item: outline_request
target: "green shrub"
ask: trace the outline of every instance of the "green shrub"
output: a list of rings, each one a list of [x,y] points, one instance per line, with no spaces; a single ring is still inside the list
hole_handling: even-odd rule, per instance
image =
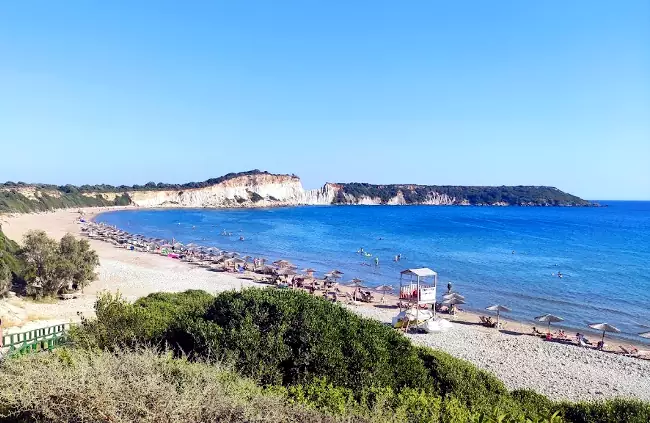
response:
[[[615,399],[597,402],[562,403],[561,407],[564,416],[567,421],[577,423],[586,423],[590,422],[611,423],[625,422],[630,423],[645,423],[650,422],[650,404],[645,402],[634,400]]]
[[[200,320],[207,308],[214,300],[214,296],[200,290],[190,290],[180,293],[155,293],[137,300],[134,304],[129,303],[118,294],[102,293],[95,304],[96,319],[91,320],[83,319],[81,326],[71,331],[70,337],[73,342],[84,347],[111,348],[145,343],[150,344],[156,344],[169,341],[169,336],[178,320],[185,320],[193,321]]]
[[[479,369],[470,363],[456,358],[443,352],[420,347],[418,353],[429,372],[434,383],[434,391],[441,396],[453,395],[457,399],[471,407],[469,408],[490,409],[499,406],[509,409],[513,407],[513,403],[504,384],[490,373]]]
[[[403,388],[397,397],[394,409],[397,415],[410,422],[418,423],[437,422],[440,415],[442,402],[441,397],[429,394],[421,390],[417,390],[409,388]]]
[[[77,349],[60,349],[51,354],[34,354],[5,360],[0,366],[0,422],[43,422],[54,423],[83,422],[144,423],[201,422],[308,422],[364,421],[362,417],[348,416],[338,418],[295,404],[290,404],[285,397],[263,390],[254,383],[218,366],[191,362],[146,350],[131,352],[120,351],[92,353]]]
[[[261,383],[267,392],[283,396],[293,403],[336,416],[361,416],[373,421],[546,423],[569,422],[650,422],[650,405],[639,401],[622,400],[588,403],[555,403],[543,396],[528,390],[508,391],[502,382],[489,373],[445,353],[415,346],[400,333],[376,321],[362,318],[342,307],[301,292],[270,289],[250,289],[239,292],[226,292],[214,297],[200,290],[174,294],[153,294],[130,305],[118,296],[104,295],[96,302],[97,319],[85,322],[71,337],[79,346],[113,348],[122,345],[136,345],[141,342],[168,345],[179,356],[186,354],[193,359],[230,364],[241,374]]]
[[[551,416],[557,408],[556,404],[545,396],[530,390],[519,389],[511,392],[511,396],[525,415],[530,416]]]
[[[226,292],[217,296],[205,315],[210,337],[198,340],[205,348],[199,355],[219,356],[232,361],[243,374],[257,379],[266,385],[280,384],[285,385],[308,384],[315,378],[326,378],[330,383],[359,392],[364,388],[387,386],[396,389],[407,386],[426,389],[432,385],[426,369],[408,339],[377,321],[361,318],[340,306],[297,291],[248,289],[240,292]],[[197,346],[179,345],[186,351]]]
[[[9,277],[9,282],[7,288],[10,287],[12,281],[19,281],[22,277],[24,268],[24,264],[19,256],[20,249],[17,243],[6,237],[0,229],[0,269],[6,269],[4,270],[0,270],[0,280],[8,271]]]

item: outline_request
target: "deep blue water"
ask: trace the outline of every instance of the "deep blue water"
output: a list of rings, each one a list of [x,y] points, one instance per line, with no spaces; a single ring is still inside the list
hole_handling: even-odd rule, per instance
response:
[[[293,208],[216,210],[201,209],[116,211],[100,215],[97,220],[134,233],[204,245],[272,259],[285,258],[302,267],[311,266],[323,273],[334,268],[345,271],[344,281],[358,276],[370,285],[398,284],[400,270],[409,267],[429,267],[439,272],[441,287],[451,282],[455,290],[467,296],[467,309],[481,309],[493,303],[508,305],[513,310],[509,317],[525,321],[546,312],[564,316],[566,326],[582,328],[588,323],[605,321],[617,326],[628,336],[640,341],[634,334],[650,329],[650,202],[607,202],[608,208],[564,208],[381,206],[300,207]],[[374,258],[363,258],[355,252],[361,247],[380,259],[380,267],[368,266]],[[391,261],[399,252],[404,259],[399,263]],[[223,229],[234,233],[231,237],[220,236]],[[553,277],[560,270],[564,278]],[[241,234],[246,241],[238,241]]]

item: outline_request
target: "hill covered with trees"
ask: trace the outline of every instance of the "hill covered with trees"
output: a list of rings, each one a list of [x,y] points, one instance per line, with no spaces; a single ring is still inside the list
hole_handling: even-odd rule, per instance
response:
[[[439,198],[442,202],[451,205],[506,205],[529,206],[590,206],[594,204],[553,187],[543,186],[458,186],[414,185],[376,185],[364,183],[346,183],[338,184],[341,188],[334,202],[339,203],[349,203],[350,196],[356,199],[369,198],[378,198],[383,203],[387,203],[401,194],[405,204],[427,204],[432,198]]]

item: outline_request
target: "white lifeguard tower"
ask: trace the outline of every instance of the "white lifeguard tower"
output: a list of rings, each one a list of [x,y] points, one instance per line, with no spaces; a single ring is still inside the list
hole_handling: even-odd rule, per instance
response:
[[[434,304],[433,313],[435,317],[436,288],[437,289],[438,276],[436,272],[428,268],[416,268],[412,269],[407,269],[400,272],[400,289],[399,293],[400,305],[400,311],[404,308],[408,309],[413,308],[419,310],[423,305]]]

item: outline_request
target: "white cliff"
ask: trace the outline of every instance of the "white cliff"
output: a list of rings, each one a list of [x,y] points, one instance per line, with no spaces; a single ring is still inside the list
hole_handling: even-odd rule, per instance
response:
[[[209,187],[180,190],[129,191],[128,194],[133,204],[138,207],[188,207],[192,208],[213,207],[265,207],[303,205],[329,205],[335,203],[342,204],[375,205],[385,204],[390,205],[404,205],[408,204],[401,189],[395,196],[384,203],[379,197],[355,196],[343,191],[342,185],[329,183],[318,189],[305,190],[299,178],[295,176],[263,174],[255,174],[236,177]],[[418,204],[435,205],[446,205],[459,204],[453,196],[431,192],[426,199]],[[407,186],[403,190],[409,190],[414,188]]]
[[[167,190],[157,191],[132,191],[128,193],[133,205],[140,207],[263,207],[298,205],[322,205],[331,204],[338,192],[334,185],[328,184],[319,189],[311,190],[305,190],[302,185],[300,179],[294,176],[261,174],[253,175],[239,176],[209,187],[171,191]]]

